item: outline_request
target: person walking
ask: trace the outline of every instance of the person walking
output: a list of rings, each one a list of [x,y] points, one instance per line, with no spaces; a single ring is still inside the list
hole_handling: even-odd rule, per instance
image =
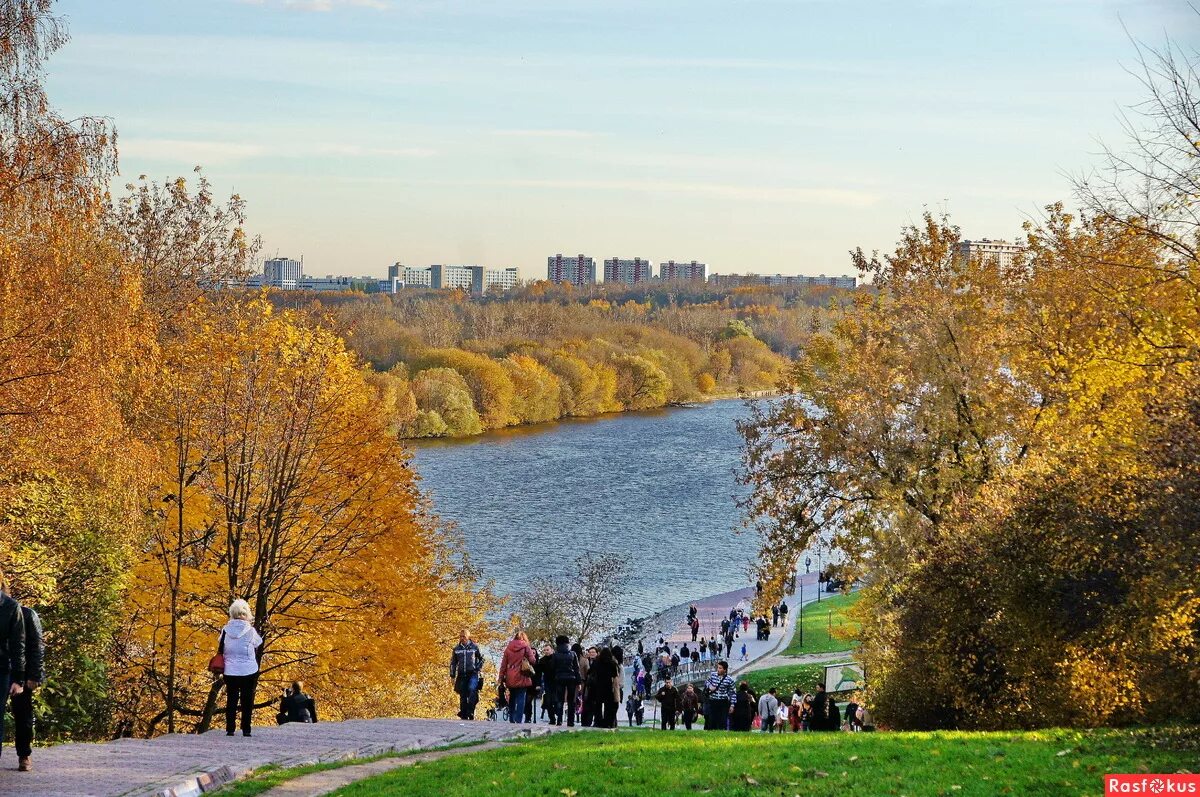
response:
[[[32,608],[22,605],[21,610],[25,636],[25,652],[26,656],[23,691],[11,698],[14,727],[15,746],[18,758],[18,771],[28,772],[32,770],[31,758],[34,729],[33,697],[36,690],[45,680],[43,631],[39,615]]]
[[[588,648],[585,655],[580,659],[579,663],[582,681],[581,712],[581,724],[585,727],[591,727],[597,725],[596,698],[598,693],[595,687],[595,680],[591,669],[595,662],[599,652],[594,646]]]
[[[25,657],[26,633],[23,613],[20,604],[4,590],[5,584],[2,571],[0,573],[0,752],[2,752],[2,733],[5,710],[10,698],[17,699],[24,691],[26,661]]]
[[[700,704],[699,700],[700,696],[691,683],[687,684],[681,697],[679,705],[681,713],[681,718],[684,724],[685,729],[690,731],[699,713]]]
[[[635,692],[631,692],[626,700],[625,705],[629,726],[633,727],[635,721],[638,726],[642,726],[644,719],[644,706],[642,700]]]
[[[679,691],[673,684],[672,680],[668,678],[655,695],[660,707],[661,719],[661,730],[676,730],[676,718],[679,712],[681,704]]]
[[[814,731],[822,731],[827,730],[828,715],[828,705],[829,697],[825,689],[825,684],[818,681],[811,705],[811,714],[809,724],[810,729]]]
[[[693,617],[691,621],[691,641],[696,643],[700,628],[700,622],[698,617]]]
[[[469,630],[464,628],[460,631],[458,644],[453,648],[450,666],[450,675],[456,693],[460,696],[458,716],[462,720],[474,720],[479,691],[481,684],[481,676],[484,659],[478,646],[471,638]]]
[[[738,686],[734,710],[731,716],[730,729],[734,731],[750,732],[754,718],[757,714],[757,698],[750,689],[748,682],[742,681]]]
[[[778,626],[779,622],[779,607],[776,605],[772,605],[772,626]]]
[[[748,656],[747,645],[744,640],[741,646],[741,661],[748,661]]]
[[[699,641],[699,645],[700,657],[702,661],[708,661],[708,644],[706,639],[702,638]]]
[[[253,625],[253,617],[248,603],[242,599],[235,599],[229,607],[229,620],[221,632],[217,650],[224,655],[223,677],[227,693],[226,716],[226,736],[234,736],[240,707],[241,732],[244,737],[251,737],[254,696],[259,676],[259,666],[262,653],[263,640]]]
[[[280,713],[282,720],[281,724],[292,722],[305,723],[316,723],[318,719],[314,700],[303,691],[303,682],[294,680],[286,696],[281,700]]]
[[[536,671],[535,680],[542,690],[541,713],[549,723],[553,715],[552,705],[556,697],[556,689],[554,685],[554,664],[553,659],[554,647],[548,644],[544,644],[535,667]]]
[[[778,607],[780,622],[781,627],[786,625],[788,611],[788,607],[785,601],[782,599]]]
[[[765,733],[769,733],[774,731],[779,707],[780,703],[776,695],[776,688],[772,687],[759,699],[758,706],[758,712],[761,719],[761,731]]]
[[[619,676],[619,668],[615,662],[611,648],[606,647],[601,649],[589,671],[589,677],[593,679],[595,694],[594,713],[599,716],[598,727],[615,729],[617,721],[617,710],[620,703],[619,687],[614,685]]]
[[[575,727],[575,708],[577,689],[581,679],[579,659],[576,653],[568,647],[569,639],[564,635],[558,635],[555,640],[555,650],[551,657],[554,689],[554,697],[551,703],[550,725],[563,725],[564,703],[566,707],[567,727]]]
[[[710,675],[705,685],[705,691],[707,695],[705,721],[705,731],[725,730],[728,726],[729,718],[733,712],[737,699],[734,680],[728,675],[728,665],[726,661],[722,660],[717,663],[716,671]]]
[[[519,629],[503,651],[499,669],[501,683],[508,689],[509,695],[508,701],[509,723],[520,724],[525,719],[525,706],[529,691],[533,684],[534,665],[536,661],[535,653],[529,643],[527,634]]]

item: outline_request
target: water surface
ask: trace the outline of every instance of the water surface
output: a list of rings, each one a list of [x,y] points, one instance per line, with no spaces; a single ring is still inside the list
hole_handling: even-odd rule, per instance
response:
[[[754,537],[735,533],[741,521],[734,497],[743,493],[732,475],[739,461],[740,440],[734,422],[747,414],[741,401],[731,400],[660,411],[633,413],[502,431],[463,441],[432,441],[413,444],[415,465],[439,515],[459,526],[473,560],[504,594],[520,589],[531,575],[564,572],[573,558],[586,550],[629,553],[637,571],[622,616],[641,617],[689,599],[745,587],[757,544]]]

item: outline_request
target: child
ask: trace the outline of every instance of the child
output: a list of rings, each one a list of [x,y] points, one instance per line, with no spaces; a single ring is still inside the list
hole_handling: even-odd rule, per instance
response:
[[[787,704],[781,701],[779,705],[778,712],[776,718],[776,724],[777,728],[780,733],[786,732],[788,724],[788,716],[789,708]]]
[[[747,661],[748,659],[747,651],[747,647],[744,641],[741,646],[741,661]]]

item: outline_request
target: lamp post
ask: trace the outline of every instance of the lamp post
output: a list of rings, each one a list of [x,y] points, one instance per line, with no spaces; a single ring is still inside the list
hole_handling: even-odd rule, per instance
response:
[[[803,580],[800,580],[799,601],[799,617],[797,630],[799,634],[799,641],[801,652],[804,646],[803,629],[804,608],[803,587]]]
[[[821,554],[818,549],[818,585],[817,590],[818,594],[817,599],[818,604],[821,600],[822,585],[821,584],[822,576],[823,572],[821,562]]]

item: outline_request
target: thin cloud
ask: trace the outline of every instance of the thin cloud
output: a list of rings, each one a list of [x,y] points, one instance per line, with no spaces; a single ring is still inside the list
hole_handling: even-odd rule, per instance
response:
[[[516,180],[506,183],[514,187],[557,189],[574,189],[655,193],[701,196],[734,201],[833,205],[847,207],[868,207],[879,201],[879,197],[873,193],[849,189],[758,186],[680,181],[638,180]]]
[[[599,137],[604,134],[592,131],[573,129],[501,129],[491,131],[492,135],[505,137],[528,138],[570,138],[574,139]]]
[[[265,146],[261,144],[242,142],[221,142],[166,138],[123,138],[121,142],[121,156],[156,161],[179,161],[209,165],[225,164],[266,157],[301,158],[317,157],[378,158],[428,158],[437,154],[437,150],[421,147],[379,147],[340,143],[315,142]]]
[[[387,0],[238,0],[244,4],[251,5],[276,7],[295,11],[324,13],[332,11],[339,7],[367,8],[381,11],[391,9],[391,3]]]

